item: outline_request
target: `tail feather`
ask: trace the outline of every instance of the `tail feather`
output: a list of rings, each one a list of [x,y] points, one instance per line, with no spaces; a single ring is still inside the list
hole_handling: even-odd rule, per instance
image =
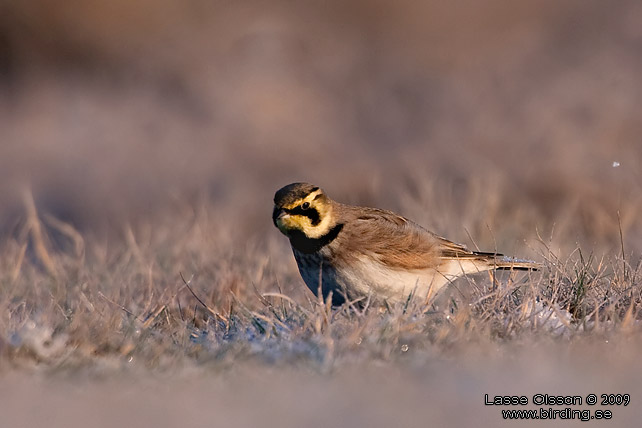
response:
[[[541,269],[542,265],[534,261],[521,259],[505,256],[503,254],[483,252],[475,252],[476,255],[488,265],[498,270],[519,270],[530,271],[528,270],[536,271]]]

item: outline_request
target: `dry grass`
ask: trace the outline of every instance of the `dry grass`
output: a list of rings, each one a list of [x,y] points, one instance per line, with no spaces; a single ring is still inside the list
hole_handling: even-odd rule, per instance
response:
[[[245,361],[258,361],[279,366],[300,365],[326,370],[354,361],[394,361],[407,352],[449,355],[463,349],[508,342],[526,344],[544,339],[564,342],[610,338],[639,331],[640,297],[639,266],[632,266],[620,257],[598,260],[579,249],[562,259],[548,250],[544,241],[539,244],[546,267],[540,273],[498,273],[496,277],[481,275],[460,280],[448,291],[427,304],[410,300],[406,304],[392,307],[349,306],[335,308],[311,295],[302,284],[282,236],[275,230],[264,242],[250,241],[244,250],[232,250],[234,237],[226,234],[215,213],[217,208],[207,203],[172,214],[164,225],[123,229],[123,239],[110,244],[95,238],[85,241],[73,227],[50,216],[39,215],[29,194],[25,195],[26,220],[18,223],[3,247],[0,298],[2,358],[3,369],[45,367],[55,370],[110,366],[120,370],[133,364],[161,371],[188,366],[225,367]]]

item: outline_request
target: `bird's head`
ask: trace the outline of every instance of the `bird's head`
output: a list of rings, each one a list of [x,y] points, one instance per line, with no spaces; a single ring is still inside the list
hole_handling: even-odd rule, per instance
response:
[[[274,207],[272,216],[274,224],[284,234],[289,237],[302,234],[311,239],[319,238],[327,234],[333,225],[332,202],[319,187],[306,183],[292,183],[278,190],[274,197]]]

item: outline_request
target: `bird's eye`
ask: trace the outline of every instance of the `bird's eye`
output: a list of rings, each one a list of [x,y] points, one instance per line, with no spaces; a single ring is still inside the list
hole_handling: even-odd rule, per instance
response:
[[[305,210],[306,210],[310,207],[310,203],[308,202],[304,202],[301,206],[302,209]]]

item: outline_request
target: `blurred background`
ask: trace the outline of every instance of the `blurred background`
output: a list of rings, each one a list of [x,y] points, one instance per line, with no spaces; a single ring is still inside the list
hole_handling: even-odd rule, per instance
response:
[[[467,230],[480,246],[501,245],[501,250],[527,252],[538,235],[567,255],[578,245],[601,254],[620,250],[620,226],[627,252],[642,251],[641,183],[642,139],[642,4],[635,2],[526,0],[395,1],[333,0],[321,2],[261,1],[89,0],[0,1],[0,226],[9,234],[23,211],[18,189],[31,187],[38,208],[90,235],[142,221],[171,224],[171,210],[206,200],[219,220],[242,242],[275,232],[270,219],[273,191],[292,181],[309,181],[321,186],[337,200],[395,209],[442,234],[470,245]]]

